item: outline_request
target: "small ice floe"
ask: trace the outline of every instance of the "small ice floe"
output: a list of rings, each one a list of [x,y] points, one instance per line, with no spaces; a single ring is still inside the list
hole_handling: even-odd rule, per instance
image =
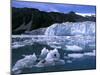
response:
[[[50,47],[58,49],[61,49],[61,46],[51,45]]]
[[[67,52],[66,54],[65,52],[63,58],[67,60],[69,59]]]
[[[49,50],[44,47],[41,51],[41,53],[39,57],[39,60],[44,59],[47,55],[49,51]]]
[[[88,46],[93,47],[95,48],[95,44],[91,44]]]
[[[71,60],[67,60],[67,63],[72,63],[72,61]]]
[[[35,62],[36,62],[37,58],[34,52],[33,55],[27,55],[22,59],[18,60],[15,64],[12,69],[12,73],[17,74],[21,73],[24,68],[32,68],[33,67]]]
[[[31,40],[25,40],[22,42],[26,45],[33,45],[34,42]]]
[[[95,44],[90,44],[89,47],[93,49],[97,48],[96,47]]]
[[[55,41],[53,42],[51,42],[51,44],[54,44],[59,45],[60,43]],[[50,41],[49,43],[50,45]]]
[[[71,58],[67,56],[66,56],[62,57],[67,60]]]
[[[96,50],[94,50],[91,52],[84,53],[84,55],[89,56],[95,56],[96,54]]]
[[[71,53],[73,54],[68,54],[68,57],[73,58],[81,58],[85,55],[81,53]]]
[[[37,63],[38,64],[34,66],[38,67],[43,67],[54,66],[55,64],[54,60],[53,59],[45,60],[46,59],[42,60],[41,61]]]
[[[24,44],[16,43],[15,42],[12,46],[12,48],[17,48],[25,46]]]
[[[71,45],[73,46],[67,45],[66,46],[67,50],[72,51],[80,51],[84,50],[80,47],[76,45]]]
[[[65,63],[65,61],[61,59],[57,60],[54,60],[53,58],[51,59],[46,60],[48,59],[41,60],[37,65],[34,66],[39,67],[45,67],[58,65],[64,65]]]

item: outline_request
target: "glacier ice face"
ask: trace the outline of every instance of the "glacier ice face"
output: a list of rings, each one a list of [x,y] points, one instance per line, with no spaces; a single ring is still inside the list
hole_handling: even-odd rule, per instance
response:
[[[47,28],[45,32],[45,35],[52,36],[62,36],[75,35],[95,35],[95,22],[87,21],[85,22],[79,22],[71,23],[73,22],[60,23],[56,23]]]

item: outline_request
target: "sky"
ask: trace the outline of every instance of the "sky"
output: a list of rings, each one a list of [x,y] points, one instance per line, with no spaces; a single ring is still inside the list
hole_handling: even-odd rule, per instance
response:
[[[80,5],[66,4],[62,4],[48,3],[44,3],[40,2],[42,3],[36,2],[22,1],[17,1],[13,0],[12,3],[12,7],[23,8],[25,7],[30,8],[36,8],[40,10],[41,11],[52,12],[56,12],[67,13],[71,11],[73,11],[77,13],[82,13],[86,14],[84,13],[91,14],[95,14],[96,10],[95,12],[96,8],[95,6],[85,5]]]

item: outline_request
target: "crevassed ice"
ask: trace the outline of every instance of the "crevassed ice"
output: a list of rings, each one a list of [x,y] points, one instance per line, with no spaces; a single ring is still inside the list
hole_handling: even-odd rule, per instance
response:
[[[58,36],[62,36],[75,35],[95,35],[95,22],[89,21],[85,21],[87,22],[76,22],[74,23],[70,22],[60,23],[56,23],[52,25],[46,29],[45,34],[46,35],[54,36],[54,35]]]

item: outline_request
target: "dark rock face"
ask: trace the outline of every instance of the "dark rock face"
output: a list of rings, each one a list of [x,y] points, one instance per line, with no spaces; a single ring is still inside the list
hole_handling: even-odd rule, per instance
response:
[[[12,34],[20,34],[24,33],[28,31],[31,31],[36,29],[43,28],[47,27],[55,23],[70,22],[77,22],[90,21],[94,21],[94,22],[96,21],[96,17],[94,16],[88,16],[84,17],[80,15],[74,14],[76,13],[72,11],[66,14],[58,12],[47,12],[41,11],[37,9],[31,8],[18,8],[12,7]]]

